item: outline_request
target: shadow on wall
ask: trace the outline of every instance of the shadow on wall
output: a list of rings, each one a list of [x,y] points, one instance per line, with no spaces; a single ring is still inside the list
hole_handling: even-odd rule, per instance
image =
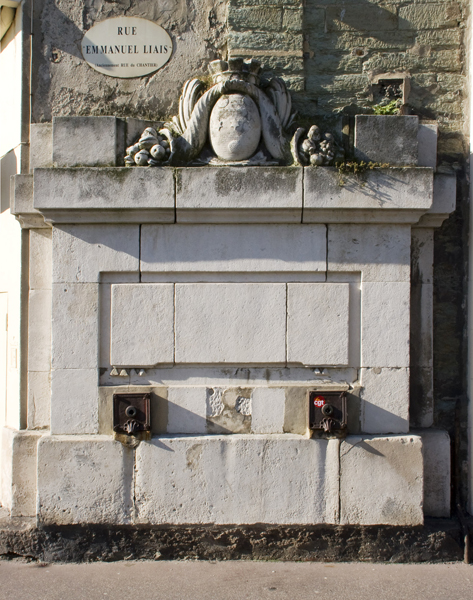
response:
[[[421,1],[414,6],[390,5],[390,10],[380,6],[378,0],[355,0],[349,3],[329,4],[319,0],[308,0],[304,12],[304,62],[306,85],[305,93],[299,99],[303,101],[298,108],[301,113],[327,118],[334,114],[357,114],[369,111],[373,101],[371,85],[372,78],[383,73],[408,73],[411,77],[411,90],[408,101],[417,115],[431,119],[438,118],[439,97],[451,90],[445,89],[453,83],[438,79],[439,73],[460,71],[459,45],[461,41],[458,35],[461,15],[455,3],[446,2],[435,18],[428,12],[429,6]],[[451,94],[461,96],[458,86],[453,84]]]
[[[0,159],[0,213],[4,212],[10,208],[10,177],[18,173],[17,166],[17,158],[14,150],[11,150]]]

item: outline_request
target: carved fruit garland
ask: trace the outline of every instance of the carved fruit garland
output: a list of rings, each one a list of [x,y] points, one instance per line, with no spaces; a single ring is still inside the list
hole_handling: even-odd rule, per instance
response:
[[[231,59],[227,61],[214,61],[209,65],[214,85],[204,92],[204,83],[198,79],[186,81],[179,103],[179,114],[157,132],[153,127],[146,128],[138,141],[127,149],[125,160],[126,166],[189,165],[198,158],[209,140],[217,158],[218,164],[251,164],[251,160],[258,156],[260,161],[252,164],[270,164],[331,165],[335,154],[333,135],[329,134],[322,135],[317,126],[311,127],[305,137],[305,129],[298,128],[291,141],[287,131],[294,121],[291,96],[283,80],[275,77],[263,91],[259,86],[260,63],[255,60]]]

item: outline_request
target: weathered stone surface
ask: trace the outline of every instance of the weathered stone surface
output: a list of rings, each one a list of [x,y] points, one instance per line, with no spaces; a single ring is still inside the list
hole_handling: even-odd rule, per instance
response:
[[[66,434],[98,434],[98,376],[97,369],[90,369],[72,368],[70,369],[56,369],[51,371],[51,433],[59,435]]]
[[[304,18],[303,12],[305,12],[299,8],[290,9],[286,8],[283,13],[282,31],[291,31],[298,32],[302,31]]]
[[[223,363],[240,364],[285,362],[286,333],[285,329],[286,299],[286,288],[284,284],[271,283],[267,284],[238,283],[196,284],[176,284],[175,301],[176,320],[175,329],[175,363]]]
[[[364,69],[368,72],[383,72],[392,71],[403,72],[404,69],[415,73],[429,72],[440,73],[461,72],[461,50],[457,48],[455,49],[439,49],[432,53],[429,48],[418,48],[414,47],[414,51],[404,53],[398,52],[376,54],[364,62]]]
[[[361,362],[363,367],[409,367],[409,362],[410,284],[406,282],[362,282],[362,289]]]
[[[459,3],[455,2],[447,2],[443,3],[432,3],[417,5],[404,6],[399,9],[399,29],[434,29],[442,27],[457,27],[462,19],[462,15]]]
[[[31,371],[49,371],[51,364],[51,290],[30,290],[29,295],[28,322],[28,369]]]
[[[322,283],[288,284],[287,315],[287,362],[300,362],[306,365],[348,365],[348,353],[349,335],[348,326],[349,304],[349,284]]]
[[[141,229],[141,269],[144,274],[142,281],[146,281],[146,273],[203,271],[208,272],[258,272],[273,271],[282,272],[303,271],[316,272],[326,270],[326,228],[321,225],[308,225],[303,227],[291,225],[177,225],[170,227],[155,225],[143,225]]]
[[[418,167],[430,167],[436,170],[437,162],[437,150],[438,128],[438,123],[434,122],[420,122],[418,130]]]
[[[249,29],[260,29],[263,22],[265,31],[280,31],[282,24],[282,9],[278,8],[261,6],[262,7],[247,7],[237,8],[230,5],[229,9],[227,22],[229,27],[236,31],[246,31]]]
[[[424,515],[434,517],[449,517],[451,508],[450,504],[451,490],[451,476],[450,437],[446,431],[432,429],[420,431],[419,434],[422,438],[424,463]]]
[[[190,434],[206,434],[206,417],[207,409],[206,405],[207,391],[206,387],[170,387],[168,390],[168,412],[167,433]]]
[[[347,30],[368,31],[373,30],[381,32],[397,29],[398,20],[395,9],[389,11],[386,7],[377,6],[373,3],[358,3],[353,5],[343,6],[327,6],[326,11],[326,26],[329,31]]]
[[[159,363],[172,363],[174,359],[174,284],[119,284],[112,285],[111,304],[111,346],[110,363],[115,366],[150,366]]]
[[[31,229],[29,236],[29,284],[30,290],[50,290],[52,282],[52,234],[50,229]]]
[[[269,47],[274,52],[292,52],[296,55],[302,55],[303,38],[302,34],[284,33],[280,33],[276,32],[272,33],[258,32],[235,32],[231,31],[228,35],[228,43],[233,55],[238,55],[241,50],[256,51],[260,50],[267,51]]]
[[[136,522],[157,524],[162,523],[239,523],[243,524],[260,523],[335,523],[338,517],[338,440],[312,440],[298,436],[276,435],[240,436],[158,437],[149,442],[142,442],[136,452]]]
[[[153,0],[147,0],[128,7],[126,3],[109,3],[80,7],[72,0],[65,0],[60,10],[52,10],[47,2],[35,6],[35,22],[42,24],[41,33],[33,42],[33,54],[35,58],[35,68],[33,72],[33,122],[50,121],[52,115],[110,115],[139,117],[154,120],[157,115],[172,115],[177,107],[177,91],[189,77],[208,75],[205,66],[208,61],[221,56],[220,46],[225,43],[224,33],[227,7],[204,0],[198,0],[192,9],[182,0],[176,0],[169,6],[157,5]],[[126,12],[127,16],[141,17],[160,24],[173,38],[173,54],[167,65],[145,81],[138,79],[133,80],[105,77],[88,66],[82,57],[78,43],[84,34],[95,22],[122,15]]]
[[[396,166],[416,165],[418,160],[418,116],[412,116],[356,115],[355,120],[355,157],[359,160],[386,163]]]
[[[308,428],[309,424],[308,421],[308,389],[304,387],[286,387],[285,389],[286,399],[284,417],[284,424],[283,429],[284,433],[292,433],[300,435],[307,435],[309,431]]]
[[[234,169],[210,168],[202,169],[177,169],[176,214],[177,222],[256,222],[260,220],[264,222],[287,222],[300,223],[302,212],[302,168],[277,168],[251,167]]]
[[[409,429],[409,370],[405,368],[396,369],[384,368],[362,368],[361,373],[361,381],[362,387],[360,392],[361,406],[361,432],[372,434],[390,434],[407,433]]]
[[[55,223],[134,222],[174,222],[174,182],[172,169],[160,168],[124,168],[88,168],[36,169],[34,173],[34,207],[44,214],[45,218]]]
[[[139,227],[130,225],[110,225],[106,226],[96,225],[63,225],[53,229],[53,282],[72,282],[91,283],[100,281],[100,274],[104,272],[139,272]]]
[[[360,176],[340,174],[336,169],[326,168],[304,168],[304,222],[345,222],[349,223],[362,222],[415,222],[432,206],[433,178],[431,169],[372,169]]]
[[[348,436],[340,445],[340,487],[341,507],[340,520],[341,524],[357,524],[422,525],[423,521],[422,503],[423,499],[423,472],[422,441],[419,436],[407,435],[408,436],[368,437]]]
[[[51,387],[51,375],[49,371],[41,372],[28,371],[28,377],[27,426],[29,430],[40,429],[48,429],[50,425],[50,409]]]
[[[426,214],[422,216],[419,223],[419,227],[435,228],[439,227],[448,216],[455,210],[457,201],[457,183],[456,176],[437,173],[434,178],[433,199],[432,206]]]
[[[262,388],[258,387],[253,390],[251,401],[252,409],[252,418],[251,427],[252,433],[259,434],[272,434],[283,433],[284,427],[284,422],[286,395],[284,388]]]
[[[254,388],[230,387],[231,388],[215,387],[210,388],[206,387],[206,394],[207,418],[207,434],[247,434],[251,432],[252,416],[253,404],[252,400]]]
[[[422,428],[431,427],[434,423],[434,394],[433,367],[424,367],[413,365],[411,361],[410,374],[410,392],[409,415],[411,427]]]
[[[52,167],[53,157],[52,123],[30,123],[30,152],[29,159],[30,173],[32,173],[35,168],[43,167],[47,168]]]
[[[64,562],[118,561],[128,559],[156,561],[157,547],[163,560],[258,560],[345,562],[350,561],[407,563],[463,561],[463,535],[457,519],[426,519],[423,527],[381,525],[377,526],[329,525],[222,525],[154,526],[146,528],[142,526],[83,525],[51,527],[37,527],[30,523],[20,528],[16,522],[0,524],[0,556],[10,559],[16,557],[33,558],[43,563]]]
[[[133,463],[133,451],[105,436],[77,436],[71,437],[49,436],[41,439],[38,448],[38,518],[41,524],[60,525],[78,523],[126,524],[131,521]]]
[[[422,228],[412,228],[411,256],[411,278],[414,283],[422,283],[429,284],[433,283],[434,238],[434,233],[432,229]]]
[[[33,207],[33,175],[18,174],[11,177],[10,188],[10,212],[17,217],[22,227],[27,229],[32,228],[50,228],[45,224],[43,216]]]
[[[98,326],[98,284],[69,283],[71,284],[55,283],[52,287],[52,368],[57,369],[74,369],[97,368],[98,360],[98,342],[97,338]]]
[[[328,226],[328,271],[361,271],[363,282],[370,281],[399,281],[408,282],[410,278],[410,227],[403,225],[381,225],[377,226],[367,224],[361,225],[336,224]]]
[[[124,141],[118,140],[119,130],[116,117],[53,117],[53,164],[57,167],[77,167],[82,166],[97,167],[116,166],[117,162],[119,146],[124,147]]]
[[[9,509],[11,517],[30,517],[36,515],[36,483],[37,447],[41,434],[29,431],[17,431],[4,426],[1,432],[2,447],[1,500],[3,506]]]

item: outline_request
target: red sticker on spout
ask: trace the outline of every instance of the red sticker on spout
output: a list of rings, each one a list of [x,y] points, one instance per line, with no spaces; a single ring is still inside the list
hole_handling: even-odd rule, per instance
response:
[[[314,405],[319,408],[324,406],[325,404],[325,398],[321,396],[317,396],[314,400]]]

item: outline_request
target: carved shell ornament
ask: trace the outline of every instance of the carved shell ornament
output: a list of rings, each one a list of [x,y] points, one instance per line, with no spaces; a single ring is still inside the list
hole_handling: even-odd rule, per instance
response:
[[[125,160],[126,166],[151,166],[164,165],[177,166],[210,164],[215,165],[331,165],[335,155],[335,143],[332,134],[322,134],[316,124],[307,131],[303,128],[297,128],[291,139],[290,130],[294,131],[294,118],[291,96],[283,80],[274,77],[263,90],[260,86],[261,63],[254,59],[232,59],[228,61],[217,60],[209,63],[212,85],[207,91],[203,82],[194,78],[185,83],[179,102],[179,115],[175,116],[158,131],[152,127],[146,128],[138,141],[127,149]]]

